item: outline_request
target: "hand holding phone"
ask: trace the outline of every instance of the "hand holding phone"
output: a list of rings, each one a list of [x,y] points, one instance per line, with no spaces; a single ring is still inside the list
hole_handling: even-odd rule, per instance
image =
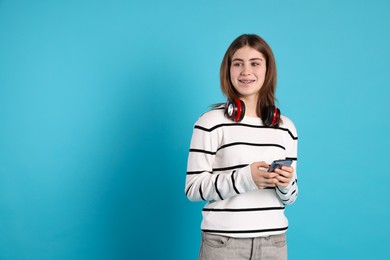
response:
[[[271,165],[268,169],[267,171],[269,172],[273,172],[276,170],[274,169],[279,169],[283,167],[284,166],[291,166],[292,162],[293,161],[288,159],[286,160],[277,160],[273,161]]]

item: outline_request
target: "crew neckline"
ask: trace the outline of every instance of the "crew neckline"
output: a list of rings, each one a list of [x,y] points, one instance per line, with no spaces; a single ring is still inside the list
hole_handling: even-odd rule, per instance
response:
[[[247,116],[245,115],[242,121],[245,122],[260,124],[263,124],[261,118],[259,117]]]

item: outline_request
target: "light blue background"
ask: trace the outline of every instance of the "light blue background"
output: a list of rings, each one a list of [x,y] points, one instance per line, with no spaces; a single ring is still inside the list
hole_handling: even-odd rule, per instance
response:
[[[389,219],[389,121],[390,0],[315,1],[308,0],[242,1],[211,0],[184,1],[59,1],[14,1],[0,0],[0,259],[197,259],[200,240],[201,203],[189,203],[184,194],[187,155],[194,121],[213,103],[225,101],[219,90],[219,66],[224,52],[233,39],[243,33],[257,33],[266,39],[275,52],[278,68],[278,96],[280,109],[295,122],[299,132],[299,174],[300,195],[296,203],[286,210],[291,224],[288,232],[290,259],[385,259],[388,253]]]

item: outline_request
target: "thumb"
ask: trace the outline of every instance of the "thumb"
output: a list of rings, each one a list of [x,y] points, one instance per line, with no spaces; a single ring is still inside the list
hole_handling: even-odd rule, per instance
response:
[[[269,168],[269,166],[266,162],[262,161],[258,162],[254,162],[253,165],[258,168],[261,167],[265,168]]]

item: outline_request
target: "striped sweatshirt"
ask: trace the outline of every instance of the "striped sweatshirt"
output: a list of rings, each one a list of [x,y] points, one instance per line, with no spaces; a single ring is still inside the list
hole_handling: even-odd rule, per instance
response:
[[[298,136],[293,122],[285,116],[281,116],[282,122],[279,127],[275,128],[264,126],[260,118],[250,117],[245,116],[241,122],[237,123],[232,121],[224,116],[224,109],[221,107],[207,112],[200,117],[195,124],[193,131],[188,159],[185,192],[190,201],[208,201],[202,211],[203,220],[201,226],[202,231],[217,234],[233,237],[254,237],[274,235],[284,233],[288,228],[288,221],[284,213],[285,206],[294,202],[298,193],[297,179],[296,175],[297,147]],[[259,189],[255,184],[252,178],[250,164],[254,162],[263,161],[269,164],[276,159],[293,159],[294,175],[288,187],[282,187]]]

